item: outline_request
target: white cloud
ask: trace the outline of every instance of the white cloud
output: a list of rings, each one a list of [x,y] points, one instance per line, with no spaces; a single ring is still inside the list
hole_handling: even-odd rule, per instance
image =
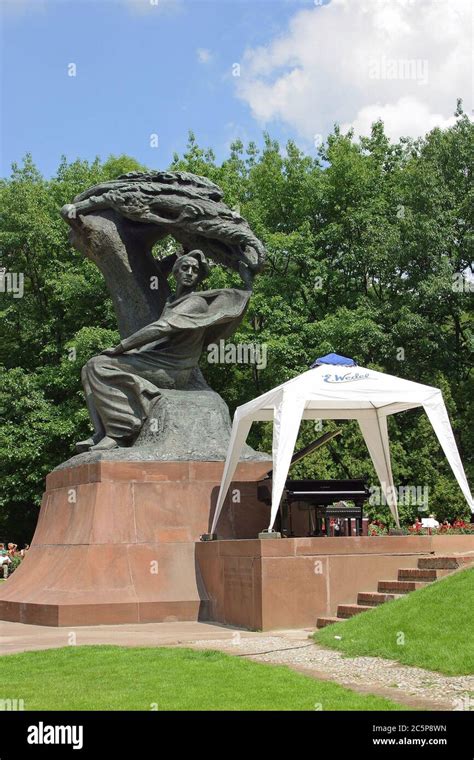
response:
[[[202,48],[198,48],[196,52],[197,53],[198,61],[201,63],[205,64],[209,63],[212,59],[212,54],[210,50]]]
[[[182,0],[122,0],[129,8],[135,12],[141,13],[152,12],[150,11],[157,12],[169,11],[174,12],[182,9]]]
[[[353,125],[357,133],[368,134],[372,122],[379,118],[385,120],[387,133],[395,139],[402,135],[419,136],[437,125],[445,126],[451,123],[457,97],[463,97],[467,113],[474,105],[472,94],[472,0],[332,0],[331,4],[295,13],[285,34],[258,48],[246,50],[242,58],[241,75],[236,81],[237,95],[250,105],[254,117],[263,125],[279,119],[304,138],[312,140],[315,134],[326,134],[336,121],[346,128]]]
[[[443,128],[448,127],[455,123],[455,115],[445,118],[443,114],[431,112],[426,104],[410,96],[400,98],[396,103],[376,104],[362,107],[352,121],[340,125],[344,132],[352,127],[357,135],[369,135],[371,126],[376,119],[382,119],[386,127],[386,133],[395,140],[402,135],[408,135],[415,136],[422,135],[437,126]]]

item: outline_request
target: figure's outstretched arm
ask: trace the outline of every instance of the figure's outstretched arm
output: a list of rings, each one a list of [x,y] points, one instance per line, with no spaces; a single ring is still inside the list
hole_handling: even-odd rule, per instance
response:
[[[167,339],[170,333],[169,325],[164,320],[159,320],[142,328],[131,335],[125,338],[115,347],[102,352],[103,355],[113,356],[121,354],[132,349],[156,342],[161,339]]]

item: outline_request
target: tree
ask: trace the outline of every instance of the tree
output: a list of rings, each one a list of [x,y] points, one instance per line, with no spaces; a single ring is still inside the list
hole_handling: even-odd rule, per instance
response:
[[[315,156],[304,155],[291,140],[284,150],[267,134],[262,149],[235,141],[228,158],[218,165],[212,150],[201,148],[192,132],[183,157],[175,156],[170,169],[201,173],[222,187],[226,204],[239,209],[268,250],[268,268],[257,278],[247,317],[231,341],[266,346],[266,366],[251,364],[211,364],[204,353],[201,364],[206,380],[234,407],[307,369],[317,356],[333,351],[352,357],[360,364],[442,388],[468,478],[473,475],[472,282],[474,126],[459,106],[453,127],[433,130],[424,139],[389,142],[381,122],[374,123],[371,135],[358,141],[336,128]],[[98,270],[71,247],[58,209],[88,187],[142,167],[127,155],[94,162],[62,160],[55,177],[45,181],[29,156],[0,183],[0,241],[2,267],[25,277],[23,298],[1,292],[2,404],[6,423],[1,435],[0,531],[19,542],[31,538],[46,473],[73,453],[73,441],[89,432],[80,382],[80,368],[88,358],[117,340],[116,325],[110,300]],[[468,516],[468,511],[424,413],[414,410],[389,419],[395,483],[429,488],[430,508],[441,517]],[[295,467],[295,474],[321,477],[366,476],[371,484],[377,481],[356,423],[343,423],[343,435]],[[239,275],[214,265],[206,287],[239,286]],[[249,443],[269,452],[272,432],[266,423],[252,429]],[[320,435],[311,423],[302,424],[299,446]],[[419,505],[410,503],[401,507],[404,518],[411,522]],[[154,248],[157,256],[170,252],[170,240],[160,241]],[[369,513],[388,519],[388,507],[372,505]],[[322,430],[336,427],[328,421]]]

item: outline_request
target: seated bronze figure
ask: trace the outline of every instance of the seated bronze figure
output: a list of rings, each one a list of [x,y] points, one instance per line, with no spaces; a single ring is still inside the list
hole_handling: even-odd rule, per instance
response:
[[[243,318],[250,298],[252,283],[252,272],[244,262],[240,262],[239,271],[244,283],[244,289],[227,288],[196,292],[196,288],[209,274],[209,266],[202,251],[194,250],[177,258],[172,270],[177,283],[176,293],[167,299],[160,318],[125,338],[115,347],[104,351],[87,362],[82,371],[82,380],[89,412],[95,431],[92,437],[76,444],[78,451],[97,450],[108,450],[132,445],[149,414],[152,404],[160,397],[160,389],[187,389],[191,373],[198,365],[200,357],[206,346],[233,333]]]

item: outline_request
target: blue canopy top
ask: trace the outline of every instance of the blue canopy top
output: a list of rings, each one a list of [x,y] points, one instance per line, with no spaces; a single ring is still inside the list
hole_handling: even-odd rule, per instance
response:
[[[334,353],[330,353],[330,354],[320,357],[315,360],[311,366],[312,369],[320,365],[327,364],[333,365],[352,366],[357,366],[356,362],[352,358],[348,358]]]

